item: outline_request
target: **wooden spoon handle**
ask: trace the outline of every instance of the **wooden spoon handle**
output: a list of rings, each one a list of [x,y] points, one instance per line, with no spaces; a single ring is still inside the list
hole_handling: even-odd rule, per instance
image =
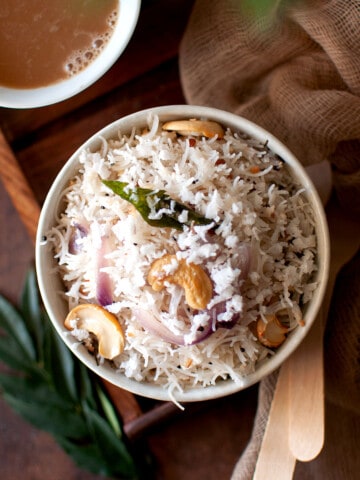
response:
[[[309,333],[293,355],[288,359],[289,381],[289,447],[294,457],[301,461],[309,461],[315,458],[321,451],[324,441],[324,384],[323,361],[323,309],[321,309]]]
[[[289,381],[289,447],[294,456],[301,461],[310,461],[320,453],[324,440],[324,376],[323,353],[323,334],[329,310],[330,303],[337,275],[343,265],[349,261],[359,248],[359,237],[353,233],[358,230],[358,222],[355,218],[344,215],[343,211],[335,204],[331,203],[328,210],[331,245],[332,254],[327,289],[321,308],[312,328],[307,336],[299,347],[289,359],[290,376]]]
[[[275,390],[268,419],[261,446],[254,474],[253,480],[292,480],[296,461],[294,455],[289,451],[288,437],[287,433],[288,429],[288,369],[285,362],[281,368]]]

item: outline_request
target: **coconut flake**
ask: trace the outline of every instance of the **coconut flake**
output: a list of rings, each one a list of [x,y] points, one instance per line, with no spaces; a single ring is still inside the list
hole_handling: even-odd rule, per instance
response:
[[[182,391],[188,387],[213,385],[219,379],[231,377],[235,382],[255,369],[256,363],[272,353],[258,343],[247,326],[261,315],[288,312],[289,321],[295,325],[302,314],[303,305],[310,300],[317,286],[313,277],[316,272],[316,235],[313,216],[304,190],[293,180],[288,167],[259,142],[227,129],[223,140],[197,137],[195,146],[190,147],[189,139],[170,132],[163,132],[158,117],[151,115],[146,133],[136,129],[109,140],[102,139],[99,151],[82,150],[79,156],[80,168],[73,181],[61,194],[66,206],[55,227],[44,234],[53,246],[59,272],[64,281],[68,301],[71,308],[80,302],[96,302],[97,256],[104,237],[108,236],[113,250],[106,253],[106,262],[101,265],[101,272],[109,277],[113,286],[112,303],[105,308],[116,315],[126,334],[126,347],[116,366],[119,373],[139,381],[159,384],[173,392]],[[167,192],[170,197],[214,221],[210,225],[186,227],[181,231],[151,227],[130,204],[103,188],[101,177],[127,182],[129,190],[139,186]],[[154,292],[146,281],[151,264],[167,253],[177,256],[164,273],[170,275],[177,269],[180,258],[200,265],[210,277],[213,287],[213,296],[205,311],[192,311],[186,303],[183,288],[169,283],[161,292]],[[144,329],[131,312],[140,308],[150,313],[160,322],[159,329],[184,339],[185,345],[175,345]],[[74,226],[80,220],[88,225],[87,234],[79,241],[76,255],[69,248]],[[199,333],[210,325],[212,335],[202,342],[193,344]],[[172,208],[157,211],[150,203],[152,219],[174,212]],[[179,222],[187,222],[188,214],[185,209],[179,216]],[[217,322],[232,324],[232,328],[217,328]],[[248,174],[255,165],[261,170],[255,174]],[[82,333],[75,330],[77,337],[82,339]],[[216,311],[219,317],[210,317]]]

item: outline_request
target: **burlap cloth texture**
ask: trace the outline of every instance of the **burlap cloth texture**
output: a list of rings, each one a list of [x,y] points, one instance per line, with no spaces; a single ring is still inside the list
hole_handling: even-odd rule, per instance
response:
[[[240,0],[196,0],[181,44],[179,62],[183,92],[188,103],[215,107],[239,114],[257,123],[272,133],[287,145],[305,166],[330,161],[336,201],[341,211],[356,218],[354,237],[359,241],[360,178],[360,0],[318,0],[281,3],[269,14],[262,18],[245,14]],[[360,468],[358,449],[360,437],[360,259],[358,254],[342,271],[337,280],[325,332],[326,437],[324,449],[317,459],[308,463],[298,463],[293,477],[297,479],[358,479]],[[276,372],[260,383],[258,407],[251,438],[247,447],[234,467],[232,480],[248,480],[252,478],[277,379]]]

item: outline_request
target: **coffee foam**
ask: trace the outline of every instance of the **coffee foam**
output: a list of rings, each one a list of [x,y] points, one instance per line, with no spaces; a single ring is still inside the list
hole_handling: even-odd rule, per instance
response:
[[[109,29],[102,34],[93,38],[91,44],[88,48],[74,51],[72,55],[68,57],[68,59],[65,65],[65,71],[67,76],[71,77],[77,74],[83,70],[98,57],[101,52],[109,41],[113,33],[117,20],[117,11],[113,11],[108,17],[107,22]]]

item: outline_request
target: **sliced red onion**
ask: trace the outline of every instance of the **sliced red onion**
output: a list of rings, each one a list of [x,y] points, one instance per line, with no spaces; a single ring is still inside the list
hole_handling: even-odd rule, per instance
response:
[[[97,302],[102,306],[106,306],[113,303],[113,287],[112,282],[107,272],[102,271],[102,269],[108,266],[108,261],[105,256],[113,250],[114,246],[107,235],[101,238],[101,245],[97,253],[97,277],[96,281],[97,285],[96,294]]]
[[[80,240],[88,235],[88,229],[86,225],[78,223],[75,223],[72,227],[72,232],[69,241],[68,250],[70,254],[76,254],[80,253],[82,249],[81,245],[79,241]]]
[[[209,320],[207,324],[203,329],[198,331],[195,339],[190,343],[185,343],[185,335],[177,335],[172,332],[151,313],[145,310],[141,309],[134,309],[133,313],[136,319],[143,328],[149,332],[157,336],[166,342],[182,346],[186,345],[190,346],[201,342],[207,338],[213,333],[211,320]]]
[[[202,330],[198,330],[196,337],[190,344],[186,344],[189,345],[195,345],[202,342],[203,341],[209,337],[214,333],[214,331],[212,327],[212,322],[209,320],[206,326],[202,328],[204,329]]]
[[[104,307],[113,303],[112,290],[112,285],[108,275],[104,272],[99,272],[97,280],[97,293],[96,295],[98,304]]]
[[[211,320],[216,327],[217,328],[224,328],[229,329],[233,328],[235,324],[239,321],[240,317],[240,312],[235,313],[230,320],[219,320],[219,315],[226,312],[226,306],[227,300],[218,303],[208,310],[209,315],[210,313]]]
[[[246,279],[249,273],[251,262],[251,248],[248,244],[242,243],[238,248],[236,257],[232,257],[232,268],[237,268],[241,271],[238,279],[239,288],[242,281]],[[241,316],[240,312],[235,313],[230,320],[219,320],[219,317],[221,314],[226,312],[226,304],[228,300],[224,300],[216,304],[208,310],[212,321],[216,328],[223,328],[232,329],[239,320]]]
[[[240,271],[239,282],[246,279],[249,273],[251,264],[252,257],[251,252],[251,246],[245,243],[241,243],[236,252],[237,253],[236,257],[233,257],[234,260],[232,266],[234,268],[238,268]]]

